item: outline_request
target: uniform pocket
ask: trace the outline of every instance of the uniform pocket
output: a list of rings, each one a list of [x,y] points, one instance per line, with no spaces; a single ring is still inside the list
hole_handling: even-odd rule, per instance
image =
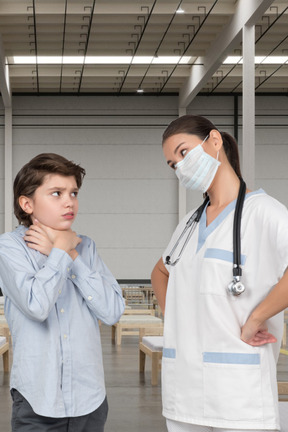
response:
[[[228,290],[228,286],[233,278],[233,252],[225,249],[213,248],[207,248],[204,255],[203,268],[201,274],[201,283],[200,290],[201,294],[210,294],[214,295],[227,296]],[[241,265],[243,269],[246,259],[245,255],[241,254]]]
[[[224,420],[239,421],[243,421],[247,420],[254,421],[263,419],[263,407],[261,381],[260,354],[254,353],[221,353],[207,352],[203,354],[204,372],[204,409],[205,417]]]
[[[175,384],[176,380],[175,375],[176,362],[175,355],[175,349],[171,349],[163,348],[162,365],[162,397],[163,407],[164,411],[174,412],[175,408]]]

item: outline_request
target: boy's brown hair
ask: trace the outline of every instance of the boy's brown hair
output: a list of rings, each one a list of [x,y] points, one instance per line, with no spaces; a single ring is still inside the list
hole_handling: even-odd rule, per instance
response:
[[[77,187],[80,188],[84,177],[86,173],[85,169],[60,155],[52,153],[42,153],[33,158],[32,160],[23,166],[16,176],[13,187],[14,195],[14,213],[20,224],[29,227],[32,223],[31,216],[24,211],[19,204],[19,200],[20,196],[25,196],[29,198],[32,198],[37,188],[43,184],[46,175],[51,174],[58,174],[66,177],[70,176],[74,176],[76,181]]]

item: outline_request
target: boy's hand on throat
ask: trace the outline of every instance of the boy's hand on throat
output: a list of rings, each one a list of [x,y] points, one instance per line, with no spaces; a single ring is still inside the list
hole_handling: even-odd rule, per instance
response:
[[[47,256],[49,255],[53,247],[53,244],[44,228],[39,222],[35,221],[29,228],[26,232],[24,238],[25,241],[28,247],[32,249],[36,250]]]
[[[75,248],[78,244],[82,242],[81,238],[77,236],[76,232],[72,231],[71,229],[62,231],[51,228],[39,223],[38,221],[35,221],[34,224],[29,227],[24,238],[28,246],[45,254],[45,255],[49,255],[53,247],[61,249],[65,251],[70,255],[73,260],[79,255]]]
[[[53,245],[53,247],[61,249],[66,251],[70,255],[73,260],[79,255],[75,248],[78,244],[82,242],[81,238],[77,236],[76,232],[72,231],[71,229],[62,231],[53,229],[49,227],[45,226],[45,230],[49,238]]]

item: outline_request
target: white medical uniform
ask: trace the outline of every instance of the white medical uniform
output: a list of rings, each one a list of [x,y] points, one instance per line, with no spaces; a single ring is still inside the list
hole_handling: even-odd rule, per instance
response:
[[[162,365],[162,382],[163,414],[166,418],[182,422],[214,427],[233,429],[279,429],[278,398],[277,391],[276,368],[283,328],[283,312],[268,320],[269,331],[277,337],[278,342],[260,347],[253,347],[240,340],[241,328],[254,308],[265,298],[271,289],[283,275],[288,265],[288,213],[285,207],[262,190],[246,194],[241,223],[241,257],[243,273],[242,281],[246,289],[242,295],[235,297],[228,293],[227,288],[232,279],[233,253],[233,220],[236,201],[231,202],[212,223],[206,226],[206,211],[204,211],[195,231],[176,266],[165,266],[170,273],[167,292],[165,312],[164,343]],[[170,252],[193,211],[178,225],[163,256],[163,262]],[[177,258],[180,245],[173,256],[172,261]]]

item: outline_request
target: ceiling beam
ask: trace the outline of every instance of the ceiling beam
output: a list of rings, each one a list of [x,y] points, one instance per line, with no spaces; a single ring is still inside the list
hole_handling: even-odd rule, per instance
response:
[[[10,87],[9,70],[8,65],[6,65],[5,59],[5,55],[2,41],[2,37],[0,33],[0,89],[3,102],[5,108],[11,107],[11,94]]]
[[[180,91],[179,96],[179,106],[183,108],[187,107],[221,65],[227,56],[235,46],[237,47],[242,37],[242,29],[246,24],[255,25],[258,21],[265,13],[274,0],[254,0],[253,2],[245,0],[239,0],[236,7],[235,13],[230,21],[209,49],[206,56],[198,58],[197,65],[192,65],[190,75]]]
[[[114,15],[136,15],[143,14],[148,7],[151,7],[153,0],[147,2],[143,4],[149,3],[145,6],[140,2],[133,0],[119,2],[119,0],[111,0],[108,2],[100,2],[95,5],[95,14]],[[0,15],[18,15],[27,17],[27,3],[22,0],[1,0],[0,5]],[[65,0],[59,0],[51,1],[47,1],[37,2],[37,15],[54,15],[63,14],[65,6]],[[174,14],[178,6],[180,0],[171,0],[160,3],[158,0],[153,15],[169,15]],[[74,2],[68,2],[67,13],[70,15],[81,15],[89,7],[88,5],[92,1],[83,2],[74,0]],[[219,6],[215,12],[216,15],[229,15],[233,13],[234,7],[233,2],[225,2],[224,4]],[[199,2],[185,2],[185,14],[198,15],[199,13]]]

